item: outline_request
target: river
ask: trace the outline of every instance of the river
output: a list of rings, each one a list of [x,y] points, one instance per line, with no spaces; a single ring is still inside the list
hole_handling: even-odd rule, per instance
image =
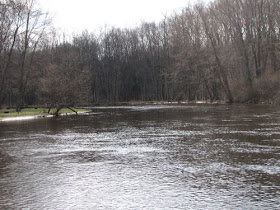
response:
[[[274,106],[264,105],[157,105],[149,106],[94,107],[93,113],[85,115],[7,122],[0,122],[0,209],[277,209],[280,205],[280,109]]]

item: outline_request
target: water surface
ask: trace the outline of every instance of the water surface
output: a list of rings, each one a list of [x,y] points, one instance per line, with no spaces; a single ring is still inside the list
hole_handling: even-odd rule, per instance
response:
[[[168,209],[278,209],[280,204],[280,112],[277,107],[261,105],[192,105],[180,106],[96,107],[91,115],[74,116],[13,122],[0,122],[0,209]]]

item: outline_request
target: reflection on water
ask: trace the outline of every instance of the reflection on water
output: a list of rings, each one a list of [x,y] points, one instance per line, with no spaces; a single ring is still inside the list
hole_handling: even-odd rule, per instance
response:
[[[73,116],[17,122],[0,122],[0,209],[106,209],[262,209],[277,209],[280,205],[280,112],[276,107],[266,106],[240,105],[203,105],[195,106],[188,105],[184,106],[147,106],[125,107],[101,107],[93,109],[95,114],[83,116]]]

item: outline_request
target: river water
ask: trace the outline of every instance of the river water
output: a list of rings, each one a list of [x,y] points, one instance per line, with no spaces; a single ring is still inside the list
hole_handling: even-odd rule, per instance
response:
[[[277,209],[280,205],[280,108],[263,105],[177,105],[170,106],[97,107],[93,109],[93,113],[88,115],[72,116],[24,121],[0,122],[0,209]]]

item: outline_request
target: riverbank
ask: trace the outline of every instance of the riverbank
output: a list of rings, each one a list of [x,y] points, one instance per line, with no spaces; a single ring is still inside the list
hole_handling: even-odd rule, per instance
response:
[[[26,108],[21,111],[21,112],[17,113],[15,109],[1,109],[0,112],[0,121],[8,121],[27,120],[39,118],[46,118],[53,117],[55,116],[51,113],[54,113],[54,110],[51,110],[48,114],[48,109],[42,108]],[[65,108],[63,109],[61,109],[59,113],[61,115],[69,115],[76,114],[76,113],[69,109]],[[78,113],[78,114],[81,113],[89,112],[89,110],[88,109],[74,108],[76,109],[72,109]]]
[[[158,105],[172,105],[201,104],[228,104],[228,102],[224,101],[212,101],[214,102],[208,101],[174,101],[170,102],[166,101],[130,101],[128,102],[103,103],[94,104],[94,105],[83,106],[83,108],[78,108],[71,110],[67,108],[62,109],[59,111],[59,115],[70,115],[77,114],[73,111],[76,111],[78,114],[90,112],[90,110],[86,107],[90,107],[111,106],[135,106]],[[45,118],[54,117],[53,113],[55,112],[55,109],[51,110],[49,115],[48,113],[48,109],[44,108],[27,108],[23,109],[20,113],[17,113],[15,109],[9,108],[11,109],[1,109],[0,112],[0,122],[3,121],[8,121],[27,120],[39,118]],[[270,103],[261,103],[264,104],[272,104]]]
[[[94,104],[94,106],[133,106],[150,105],[172,105],[189,104],[228,104],[228,102],[224,101],[187,101],[130,101],[126,102],[122,102],[106,103],[102,103]],[[89,107],[91,106],[90,104]]]
[[[49,114],[47,108],[25,108],[21,110],[22,111],[18,113],[15,108],[9,108],[5,109],[0,109],[0,122],[3,121],[15,121],[28,120],[40,118],[47,118],[54,117],[55,109],[51,109]],[[128,102],[117,102],[112,104],[108,103],[104,104],[95,104],[95,106],[135,106],[156,105],[168,105],[189,104],[226,104],[223,102],[217,102],[201,101],[189,102],[185,101],[181,102],[153,101],[130,101]],[[79,114],[90,112],[90,110],[84,107],[85,108],[73,108],[73,110],[72,110],[68,108],[64,108],[59,111],[59,115],[61,116],[66,115],[72,115],[76,114],[75,111]]]

